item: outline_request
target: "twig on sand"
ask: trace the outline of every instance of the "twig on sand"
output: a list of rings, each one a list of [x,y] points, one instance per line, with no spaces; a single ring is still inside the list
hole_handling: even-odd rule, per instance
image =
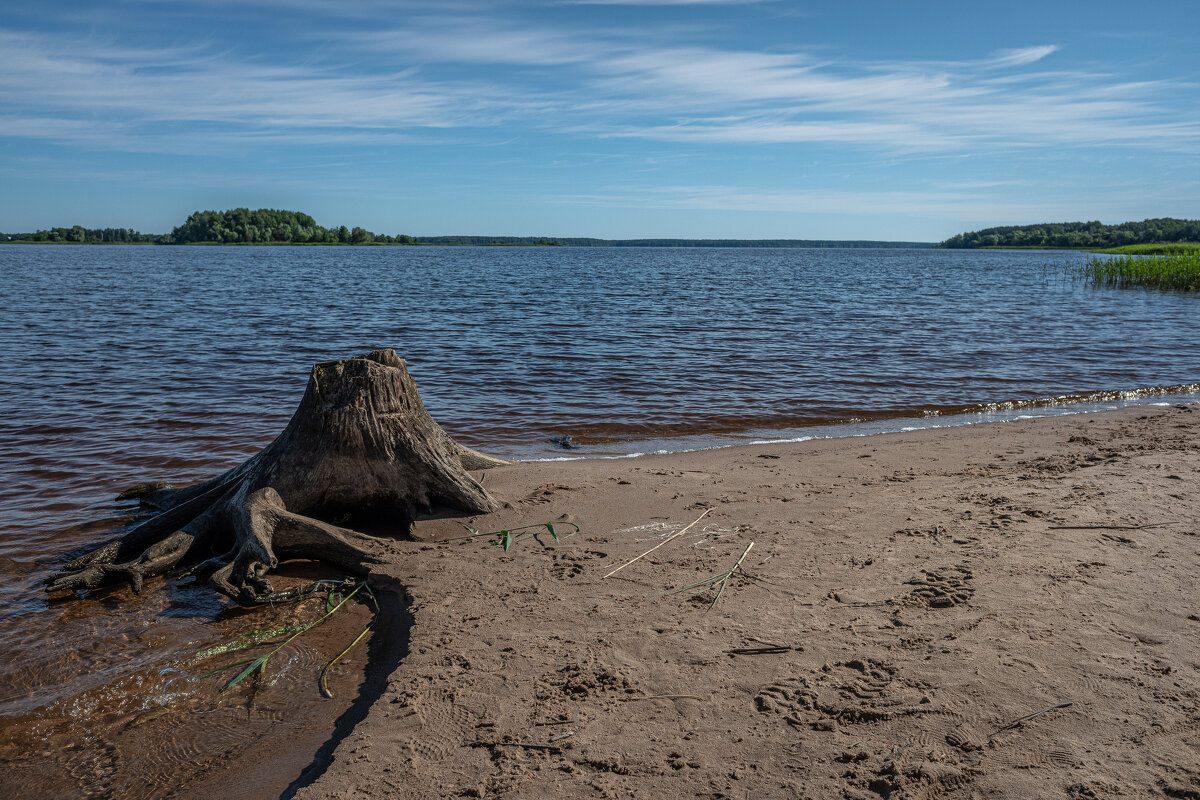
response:
[[[1047,713],[1054,710],[1065,708],[1072,706],[1074,702],[1068,701],[1052,705],[1040,710],[1019,718],[1009,723],[998,729],[988,736],[989,740],[999,734],[1010,729],[1020,726],[1022,723]]]
[[[781,645],[754,637],[746,637],[748,641],[757,642],[766,647],[791,649],[787,646]]]
[[[702,702],[706,699],[696,695],[674,694],[662,694],[656,695],[621,698],[626,702],[636,701],[662,699],[694,699]]]
[[[555,753],[561,752],[561,748],[555,745],[521,742],[503,742],[481,741],[474,741],[466,743],[472,747],[487,747],[491,748],[500,747],[515,747],[528,749],[549,751]]]
[[[1113,525],[1109,524],[1079,525],[1048,526],[1050,530],[1137,530],[1156,527],[1161,527],[1173,524],[1172,522],[1160,522],[1158,523],[1150,523],[1138,525]]]
[[[647,551],[625,563],[603,576],[603,578],[608,578],[626,567],[632,564],[691,529],[693,527],[709,513],[714,509],[708,508],[693,522],[687,526],[664,540]]]
[[[776,646],[769,647],[747,648],[730,649],[725,651],[726,654],[735,655],[748,655],[777,654],[791,651],[792,647]]]
[[[717,593],[707,609],[710,610],[714,607],[731,579],[736,573],[751,579],[756,578],[740,569],[742,564],[755,542],[750,542],[746,549],[731,569],[725,572],[714,575],[667,594],[676,594],[691,590],[699,591],[714,585],[718,586]]]

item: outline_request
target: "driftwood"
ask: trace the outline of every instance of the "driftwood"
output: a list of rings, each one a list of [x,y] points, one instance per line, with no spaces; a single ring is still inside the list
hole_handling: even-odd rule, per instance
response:
[[[389,542],[323,520],[356,523],[386,520],[388,528],[406,531],[418,512],[441,507],[472,515],[497,509],[497,504],[468,472],[508,463],[457,444],[428,414],[404,363],[391,348],[314,366],[303,399],[284,431],[269,446],[236,467],[207,481],[181,488],[145,483],[120,496],[137,499],[157,513],[95,550],[66,564],[48,583],[50,592],[90,589],[127,580],[137,592],[146,578],[195,564],[191,571],[223,594],[249,605],[267,598],[273,591],[267,575],[283,559],[300,558],[321,560],[354,575],[364,575],[389,552]]]

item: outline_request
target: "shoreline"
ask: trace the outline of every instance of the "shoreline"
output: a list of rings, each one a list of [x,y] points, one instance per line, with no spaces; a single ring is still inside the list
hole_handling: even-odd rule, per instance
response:
[[[1098,390],[1089,393],[985,403],[928,410],[919,416],[906,413],[875,412],[860,418],[819,421],[793,427],[763,427],[749,426],[730,431],[718,430],[692,434],[677,434],[632,439],[596,440],[589,436],[581,437],[582,446],[568,449],[544,446],[542,454],[530,455],[503,450],[502,455],[520,463],[639,457],[645,455],[666,455],[762,444],[795,443],[816,439],[838,439],[908,432],[936,428],[945,428],[1099,413],[1134,407],[1161,407],[1181,403],[1200,403],[1200,384],[1188,383],[1162,387],[1142,387],[1130,390]],[[474,447],[487,449],[487,443],[465,436]],[[592,452],[581,452],[585,445]]]
[[[583,530],[562,542],[525,540],[506,553],[479,541],[437,544],[462,531],[458,519],[425,520],[379,575],[406,587],[413,616],[409,651],[363,719],[335,748],[328,768],[294,797],[420,797],[815,796],[1042,796],[1195,791],[1200,671],[1194,579],[1200,564],[1194,541],[1200,510],[1200,405],[1158,406],[844,439],[749,445],[638,458],[527,462],[482,473],[484,484],[506,508],[465,521],[483,531],[565,519]],[[762,580],[733,581],[714,607],[670,592],[729,568],[752,541],[745,569]],[[602,576],[678,531],[711,507],[701,524],[612,578]]]

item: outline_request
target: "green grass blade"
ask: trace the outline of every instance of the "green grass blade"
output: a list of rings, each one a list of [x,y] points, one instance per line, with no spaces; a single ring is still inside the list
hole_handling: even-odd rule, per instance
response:
[[[710,604],[707,610],[711,610],[720,598],[724,591],[733,572],[727,575],[725,579],[721,581],[720,586],[714,598]]]
[[[223,687],[221,691],[224,692],[238,683],[257,668],[263,669],[265,675],[265,664],[269,658],[306,631],[322,623],[338,610],[359,591],[368,585],[365,580],[358,584],[338,602],[335,606],[316,621],[303,627],[279,644],[268,653],[249,663],[245,670]]]
[[[203,679],[226,671],[230,669],[246,665],[258,659],[249,659],[243,661],[232,663],[206,672],[198,676],[197,679]]]
[[[364,638],[374,625],[373,620],[349,645],[329,662],[325,666],[322,670],[319,679],[319,687],[322,695],[327,698],[332,699],[333,695],[327,684],[327,678],[329,670],[344,656]]]
[[[560,541],[558,536],[552,523],[545,523],[545,526],[556,542]]]
[[[192,658],[196,661],[201,661],[219,655],[271,644],[271,640],[278,636],[288,635],[294,633],[303,628],[303,626],[285,626],[268,629],[262,629],[243,634],[241,639],[212,647],[198,652]]]
[[[236,685],[256,670],[265,669],[265,665],[271,654],[276,651],[271,651],[273,652],[259,657],[251,662],[234,678],[224,685],[220,692],[224,692]]]

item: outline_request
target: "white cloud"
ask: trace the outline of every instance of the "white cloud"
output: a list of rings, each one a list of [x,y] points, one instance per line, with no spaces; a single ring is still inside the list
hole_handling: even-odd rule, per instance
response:
[[[1058,51],[1052,44],[996,52],[972,62],[822,60],[801,52],[763,52],[663,42],[665,33],[608,28],[572,29],[545,24],[523,26],[479,14],[457,17],[409,15],[404,24],[323,33],[320,57],[235,53],[196,43],[182,48],[142,47],[67,34],[21,34],[0,30],[0,135],[157,151],[202,142],[239,145],[270,141],[357,145],[415,142],[434,131],[460,134],[506,128],[590,137],[715,144],[784,146],[823,143],[894,153],[956,153],[982,148],[1111,145],[1193,151],[1200,147],[1200,116],[1178,103],[1179,82],[1127,82],[1104,73],[1031,71],[1026,68]]]
[[[554,198],[555,202],[585,206],[654,210],[683,210],[701,212],[739,212],[795,215],[842,216],[861,219],[910,217],[927,221],[949,221],[954,229],[963,224],[989,225],[1018,224],[1051,219],[1101,219],[1116,221],[1138,218],[1146,213],[1143,201],[1125,195],[1082,198],[1076,196],[1059,198],[999,197],[990,192],[944,189],[934,191],[844,190],[819,189],[791,191],[774,191],[742,186],[679,186],[616,187],[589,194],[568,195]],[[1191,201],[1191,196],[1177,191],[1157,199],[1168,209],[1174,203]]]
[[[1012,66],[1021,66],[1036,62],[1060,50],[1056,45],[1043,45],[1016,49],[1004,50],[997,53],[989,60],[988,65],[997,67]]]

